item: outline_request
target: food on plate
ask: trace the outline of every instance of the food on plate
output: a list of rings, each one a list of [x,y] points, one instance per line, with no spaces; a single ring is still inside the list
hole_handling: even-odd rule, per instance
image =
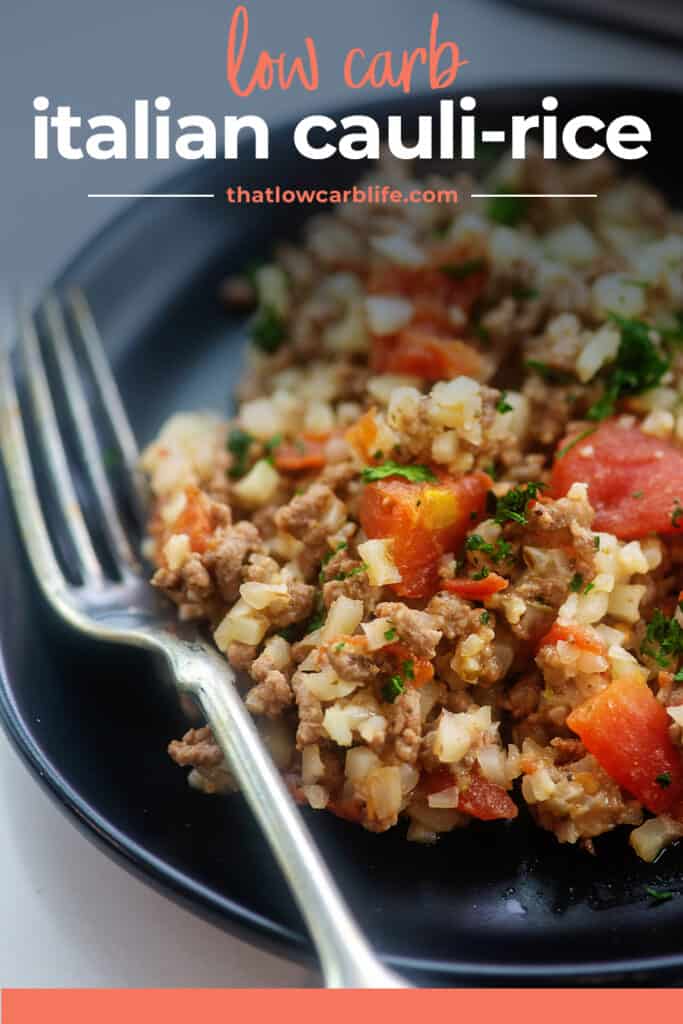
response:
[[[296,800],[381,833],[405,820],[409,839],[426,842],[471,822],[513,821],[525,803],[539,826],[592,852],[595,838],[624,824],[635,852],[648,862],[683,835],[683,249],[682,221],[649,186],[619,178],[610,162],[550,168],[538,158],[516,165],[505,158],[477,188],[464,176],[452,182],[461,195],[496,191],[498,199],[445,205],[347,206],[309,220],[301,244],[281,243],[271,261],[225,283],[229,304],[252,305],[249,351],[234,418],[193,411],[174,415],[142,456],[154,500],[148,548],[157,568],[152,582],[177,604],[180,619],[204,622],[245,683],[245,698]],[[170,753],[205,793],[227,792],[233,782],[209,728],[204,726],[171,743]],[[597,200],[516,199],[509,192],[598,192]],[[377,174],[408,189],[411,169],[387,162]]]

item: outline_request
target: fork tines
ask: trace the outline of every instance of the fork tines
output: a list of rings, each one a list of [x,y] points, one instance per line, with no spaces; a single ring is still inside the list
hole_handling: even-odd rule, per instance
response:
[[[114,441],[114,453],[121,463],[121,478],[133,487],[127,498],[139,523],[144,506],[144,492],[137,469],[138,450],[88,302],[80,291],[71,290],[65,301],[51,291],[34,310],[22,305],[15,318],[16,347],[24,370],[24,379],[18,384],[13,368],[11,348],[6,338],[0,353],[0,441],[9,484],[24,541],[40,584],[49,592],[67,585],[53,542],[66,536],[70,553],[69,564],[81,584],[99,586],[105,582],[108,560],[119,579],[138,574],[140,567],[126,523],[125,505],[114,485],[98,428]],[[103,531],[108,559],[98,554],[97,536]],[[78,461],[68,458],[71,448],[75,449]],[[56,513],[44,514],[47,504]]]

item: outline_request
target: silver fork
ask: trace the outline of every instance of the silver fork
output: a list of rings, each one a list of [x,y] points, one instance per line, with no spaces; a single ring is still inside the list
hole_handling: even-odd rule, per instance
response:
[[[67,454],[60,432],[36,316],[24,308],[13,319],[36,431],[56,509],[48,518],[40,504],[13,368],[10,338],[0,339],[0,444],[15,512],[36,580],[51,608],[71,627],[98,640],[138,647],[162,655],[180,691],[193,695],[203,711],[237,781],[276,858],[305,921],[318,955],[325,986],[345,988],[395,988],[408,986],[379,962],[354,920],[258,734],[238,692],[229,663],[194,630],[180,627],[168,604],[159,599],[143,575],[140,560],[120,512],[119,503],[109,479],[71,334],[77,332],[100,404],[125,465],[134,503],[142,510],[145,496],[137,476],[138,449],[90,310],[83,294],[72,290],[65,305],[53,293],[46,297],[39,312],[45,323],[43,337],[52,351],[99,519],[105,529],[119,579],[110,578],[95,549],[75,488]],[[63,574],[51,538],[57,525],[68,537],[76,557],[79,582],[74,585]]]

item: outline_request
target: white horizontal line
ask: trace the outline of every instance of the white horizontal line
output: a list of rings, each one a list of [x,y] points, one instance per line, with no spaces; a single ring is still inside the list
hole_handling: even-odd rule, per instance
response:
[[[471,198],[564,198],[598,198],[598,194],[586,194],[582,193],[576,194],[552,194],[530,193],[495,193],[493,194],[471,194]]]
[[[137,198],[154,199],[204,199],[215,198],[215,194],[161,194],[139,193],[89,193],[87,198],[126,198],[133,199]]]

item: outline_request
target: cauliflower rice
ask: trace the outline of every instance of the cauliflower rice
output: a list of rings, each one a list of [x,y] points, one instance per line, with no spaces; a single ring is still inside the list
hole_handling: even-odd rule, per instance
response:
[[[176,603],[181,619],[207,622],[218,648],[250,681],[244,696],[296,800],[380,832],[406,820],[409,839],[427,843],[473,820],[513,820],[523,801],[540,827],[592,851],[595,837],[626,824],[634,851],[648,862],[683,835],[683,247],[682,221],[649,186],[618,179],[610,162],[552,168],[534,157],[521,166],[505,160],[482,183],[434,176],[431,185],[503,193],[486,205],[374,207],[345,206],[309,221],[302,245],[282,244],[271,262],[223,286],[230,306],[252,306],[251,344],[234,420],[200,412],[173,415],[141,458],[154,498],[149,547],[157,568],[152,582]],[[221,752],[206,726],[170,744],[169,753],[204,793],[225,793],[233,786]],[[598,201],[518,200],[506,191],[599,192]],[[387,164],[377,172],[383,182],[411,176],[405,165]]]

